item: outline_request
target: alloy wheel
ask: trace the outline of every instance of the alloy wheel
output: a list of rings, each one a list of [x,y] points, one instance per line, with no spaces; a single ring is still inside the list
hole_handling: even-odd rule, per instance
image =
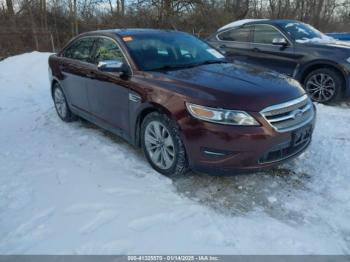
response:
[[[175,158],[175,148],[173,139],[169,131],[161,122],[157,121],[151,121],[147,126],[145,130],[144,140],[147,152],[150,157],[151,161],[158,167],[164,170],[170,168],[174,164]]]
[[[336,90],[336,84],[334,80],[330,75],[323,73],[318,73],[320,74],[315,74],[310,77],[306,83],[305,88],[307,92],[314,101],[321,102],[326,102],[332,99],[335,94]]]
[[[66,103],[65,98],[61,89],[60,88],[56,88],[54,92],[54,100],[56,109],[58,113],[61,118],[65,118],[67,113],[67,107]]]

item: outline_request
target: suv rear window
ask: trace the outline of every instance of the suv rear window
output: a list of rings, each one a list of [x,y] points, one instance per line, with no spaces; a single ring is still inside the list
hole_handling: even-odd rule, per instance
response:
[[[249,42],[249,38],[250,32],[251,27],[245,27],[241,28],[237,28],[226,31],[218,34],[218,38],[221,40],[226,41],[247,42]]]

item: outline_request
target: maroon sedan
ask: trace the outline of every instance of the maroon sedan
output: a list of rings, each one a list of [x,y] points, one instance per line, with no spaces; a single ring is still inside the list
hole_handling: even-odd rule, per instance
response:
[[[315,119],[315,110],[312,103],[298,82],[288,77],[239,64],[228,63],[222,54],[194,36],[181,32],[146,29],[125,29],[90,32],[74,38],[60,53],[49,57],[49,67],[52,95],[58,115],[64,121],[71,121],[79,116],[120,136],[132,144],[142,148],[146,157],[154,169],[163,174],[170,175],[182,174],[190,169],[201,172],[219,174],[255,171],[273,166],[296,156],[307,148],[310,143]]]

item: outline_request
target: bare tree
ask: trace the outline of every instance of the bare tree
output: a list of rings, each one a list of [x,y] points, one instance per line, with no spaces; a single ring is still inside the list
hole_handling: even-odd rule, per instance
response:
[[[350,0],[127,0],[15,0],[0,0],[0,56],[4,54],[15,53],[31,50],[51,51],[51,46],[60,47],[72,37],[81,32],[105,28],[142,27],[169,28],[190,32],[201,37],[207,36],[223,25],[238,19],[249,18],[284,18],[300,20],[311,24],[321,30],[330,31],[348,31],[350,27]]]
[[[232,19],[241,19],[245,18],[248,13],[249,9],[250,0],[225,0],[225,8],[229,13],[232,17]]]
[[[7,13],[9,16],[13,16],[14,15],[14,11],[13,4],[12,0],[6,0]]]

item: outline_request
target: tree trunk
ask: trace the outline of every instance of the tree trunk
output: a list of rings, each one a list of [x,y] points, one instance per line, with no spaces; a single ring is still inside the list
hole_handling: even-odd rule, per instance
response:
[[[319,16],[320,16],[323,9],[324,1],[325,0],[318,0],[314,10],[316,11],[314,12],[312,21],[314,26],[317,28],[321,27],[320,26],[320,21],[321,23],[320,19],[321,20]]]
[[[163,6],[162,23],[163,27],[167,27],[171,26],[172,22],[172,5],[171,0],[163,0]]]
[[[108,0],[110,11],[111,15],[113,15],[113,10],[112,1],[110,0]]]
[[[74,29],[75,35],[78,35],[78,25],[77,10],[77,0],[74,0]]]
[[[124,16],[125,12],[125,0],[120,0],[121,4],[121,15]]]
[[[37,34],[37,30],[34,18],[32,11],[31,6],[28,1],[29,0],[26,0],[26,4],[30,20],[31,24],[32,33],[35,45],[35,48],[38,52],[39,50],[39,43]]]
[[[73,0],[70,0],[68,1],[69,5],[69,18],[71,29],[71,33],[73,38],[75,35],[75,26],[74,9],[74,5],[72,1]]]
[[[10,17],[13,17],[14,15],[14,11],[13,4],[12,0],[6,0],[7,12]]]
[[[46,31],[47,33],[48,29],[47,14],[47,4],[46,0],[42,0],[42,3],[43,7],[42,5],[43,19],[44,31]]]

